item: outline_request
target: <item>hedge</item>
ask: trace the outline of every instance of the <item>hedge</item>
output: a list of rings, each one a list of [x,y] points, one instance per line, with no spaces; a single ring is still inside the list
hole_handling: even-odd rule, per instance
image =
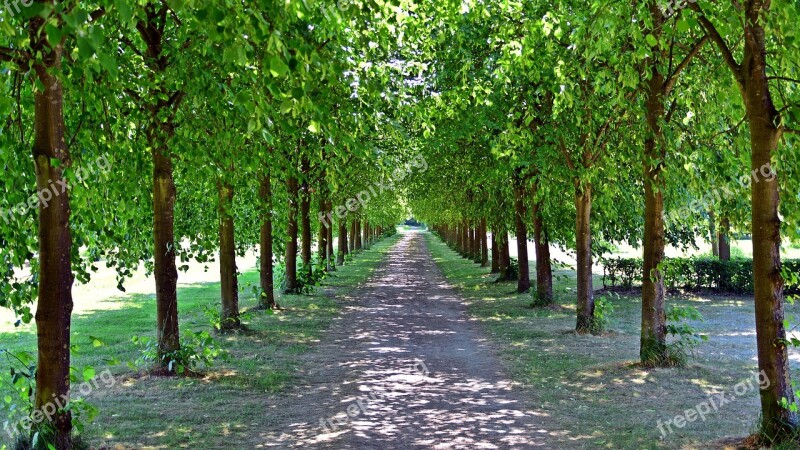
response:
[[[681,289],[689,291],[711,291],[744,294],[753,294],[753,272],[751,259],[737,258],[729,260],[721,260],[711,257],[693,257],[691,258],[665,258],[664,266],[665,287],[674,290]],[[605,288],[618,286],[627,289],[637,286],[641,286],[643,275],[643,260],[639,258],[607,258],[602,260],[604,265],[603,284]],[[800,274],[800,259],[783,260],[783,265],[793,273]],[[792,294],[800,294],[800,286],[790,286],[785,292]]]

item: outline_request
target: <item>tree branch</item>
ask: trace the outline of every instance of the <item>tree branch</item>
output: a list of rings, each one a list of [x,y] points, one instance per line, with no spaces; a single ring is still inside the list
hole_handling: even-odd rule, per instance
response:
[[[800,80],[794,79],[788,77],[778,76],[771,76],[767,77],[768,82],[769,81],[774,80],[779,80],[791,82],[800,84]]]
[[[12,62],[16,63],[21,66],[24,66],[29,59],[30,55],[28,53],[21,50],[5,47],[0,47],[0,61],[8,62]]]
[[[140,51],[130,39],[123,35],[120,35],[120,40],[123,44],[137,55],[143,59],[145,59],[145,58],[144,54]]]
[[[103,17],[106,13],[106,9],[102,7],[91,13],[90,17],[92,22],[94,22],[98,20]]]
[[[569,168],[574,171],[575,167],[571,158],[570,157],[563,139],[564,138],[560,136],[558,137],[560,146],[559,147],[564,157]]]
[[[677,97],[675,100],[674,98],[665,117],[665,122],[670,123],[671,119],[677,108]]]
[[[696,2],[690,2],[689,5],[691,9],[698,13],[698,20],[703,27],[706,33],[718,48],[722,55],[724,60],[732,72],[739,83],[743,85],[743,79],[741,72],[741,67],[734,57],[729,47],[724,39],[720,34],[715,27],[705,16],[705,15]]]
[[[709,141],[710,141],[721,135],[730,133],[737,129],[738,128],[743,124],[747,117],[747,115],[745,115],[740,121],[731,127],[726,130],[716,133],[710,137]]]
[[[688,66],[691,61],[700,51],[710,37],[707,34],[697,42],[682,61],[678,65],[675,69],[669,76],[665,82],[663,88],[666,96],[669,96],[673,89],[682,71]]]
[[[332,39],[333,38],[329,38],[326,40],[318,46],[317,45],[316,51],[319,51],[323,49]]]
[[[138,102],[141,103],[141,98],[138,93],[128,88],[123,88],[123,91],[128,95]]]

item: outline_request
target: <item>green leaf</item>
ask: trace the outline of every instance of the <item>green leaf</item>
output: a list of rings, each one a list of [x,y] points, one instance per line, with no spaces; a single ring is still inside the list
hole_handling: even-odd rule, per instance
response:
[[[283,77],[288,72],[289,68],[283,61],[280,57],[276,56],[272,56],[270,59],[270,72],[273,77]]]
[[[60,42],[63,35],[62,30],[51,23],[46,24],[46,30],[48,41],[52,44],[56,44]]]
[[[93,336],[89,336],[89,338],[92,342],[93,347],[97,348],[105,345],[103,341],[98,338]]]
[[[83,373],[82,373],[84,381],[89,381],[95,378],[96,374],[95,368],[91,367],[86,367],[83,371]]]

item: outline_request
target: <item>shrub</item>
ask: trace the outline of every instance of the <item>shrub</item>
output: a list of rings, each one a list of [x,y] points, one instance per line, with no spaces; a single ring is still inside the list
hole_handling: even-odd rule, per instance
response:
[[[127,364],[133,368],[141,366],[153,366],[165,368],[168,373],[175,373],[180,375],[196,373],[201,366],[207,368],[212,366],[217,358],[227,360],[229,356],[227,352],[221,348],[209,333],[205,331],[184,333],[179,350],[158,356],[158,342],[148,337],[134,336],[131,341],[142,349],[142,354],[136,361]]]
[[[670,289],[681,289],[691,291],[711,291],[742,294],[751,294],[753,290],[753,272],[751,259],[735,258],[728,260],[720,260],[713,257],[702,256],[687,258],[666,258],[663,263],[662,268],[665,280],[665,286]],[[641,285],[643,274],[643,262],[641,258],[607,258],[602,261],[604,268],[603,284],[606,288],[618,286],[627,289]],[[796,274],[800,273],[800,260],[785,260],[783,264],[785,269]],[[787,294],[798,293],[798,286],[787,286]]]
[[[8,378],[0,377],[1,381],[9,394],[2,399],[7,413],[4,432],[15,433],[13,448],[17,450],[47,450],[55,448],[55,430],[51,423],[43,420],[35,421],[35,396],[37,363],[35,355],[25,351],[13,352],[6,350],[0,350],[0,356],[4,356],[10,366]],[[73,436],[73,450],[86,450],[90,448],[80,435],[88,424],[96,418],[99,410],[85,400],[78,398],[71,398],[64,407],[71,412],[73,431],[79,434]],[[82,373],[85,381],[94,378],[95,371],[94,367],[85,367]],[[70,367],[70,381],[76,384],[78,370],[74,367]],[[24,426],[25,420],[29,426]]]
[[[607,330],[610,323],[610,318],[614,311],[615,307],[608,297],[602,296],[595,300],[595,306],[594,317],[590,328],[590,332],[595,335],[600,334]]]
[[[666,311],[667,323],[667,333],[675,339],[668,345],[669,365],[678,366],[684,366],[696,346],[699,342],[709,339],[706,335],[701,334],[698,330],[688,323],[690,321],[700,321],[704,320],[702,315],[694,306],[674,306],[668,307]]]

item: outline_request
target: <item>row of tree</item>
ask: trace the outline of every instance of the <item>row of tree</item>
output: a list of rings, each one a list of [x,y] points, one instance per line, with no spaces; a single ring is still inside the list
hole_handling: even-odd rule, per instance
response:
[[[399,183],[383,187],[398,169],[411,166],[415,152],[392,107],[398,101],[383,92],[391,67],[386,56],[394,44],[388,36],[395,15],[379,5],[314,2],[141,1],[113,0],[74,1],[36,0],[0,16],[0,159],[5,170],[0,207],[9,212],[0,223],[0,305],[14,310],[25,324],[33,319],[32,304],[39,338],[34,410],[41,410],[54,398],[69,398],[72,296],[73,281],[88,282],[100,263],[118,271],[120,287],[143,264],[154,276],[157,311],[158,374],[173,375],[176,367],[168,362],[181,348],[178,293],[179,272],[191,261],[207,262],[219,257],[221,288],[221,328],[240,328],[237,256],[256,246],[260,250],[261,307],[276,308],[274,279],[284,293],[300,293],[360,249],[394,229],[394,224],[406,216]],[[42,426],[52,428],[54,449],[72,448],[72,417],[67,407]],[[101,157],[110,169],[79,177],[80,170]],[[32,200],[30,209],[17,207],[45,191],[58,192],[47,202]],[[383,37],[375,46],[373,35]]]
[[[761,391],[761,431],[770,443],[790,437],[799,424],[790,377],[784,307],[784,286],[780,250],[785,239],[798,239],[799,219],[796,137],[800,118],[800,53],[797,46],[797,2],[735,1],[655,2],[568,1],[467,2],[456,8],[446,3],[419,11],[431,35],[405,56],[410,60],[424,61],[428,68],[414,88],[420,103],[417,119],[433,131],[420,147],[434,169],[414,180],[409,199],[413,211],[465,255],[486,264],[487,232],[492,231],[493,270],[509,277],[508,234],[515,235],[518,245],[518,291],[530,289],[527,242],[532,237],[536,251],[536,295],[542,304],[553,300],[550,243],[573,248],[577,261],[577,332],[590,332],[595,316],[591,267],[613,242],[628,242],[644,249],[640,358],[647,367],[669,363],[663,264],[666,244],[693,246],[697,238],[715,235],[717,254],[729,258],[729,236],[742,233],[752,235],[759,368],[769,377],[770,387]]]

